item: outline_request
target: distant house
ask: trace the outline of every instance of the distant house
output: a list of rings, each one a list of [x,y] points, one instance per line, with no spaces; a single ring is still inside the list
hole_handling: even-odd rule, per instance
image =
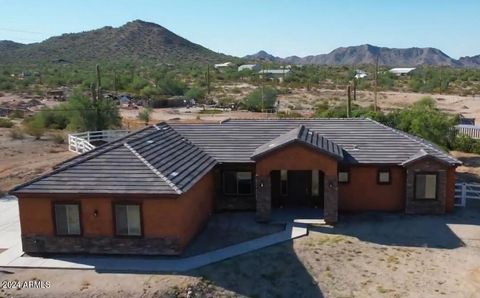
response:
[[[389,70],[389,72],[394,74],[398,76],[403,76],[407,75],[411,72],[417,68],[393,68]]]
[[[262,77],[265,77],[270,79],[274,79],[283,80],[286,76],[290,74],[290,69],[284,68],[282,69],[265,69],[258,72]]]
[[[368,77],[367,73],[365,71],[358,69],[355,71],[356,73],[354,77],[357,79],[362,79]]]
[[[226,63],[214,64],[214,68],[218,69],[227,68],[233,66],[233,63],[231,62],[224,62]]]
[[[120,95],[118,98],[119,104],[123,107],[128,107],[130,104],[131,99],[130,98],[128,95]]]
[[[238,67],[238,72],[245,70],[258,71],[260,70],[260,66],[257,64],[245,64]]]
[[[179,255],[201,230],[215,210],[255,210],[258,221],[268,221],[275,210],[302,208],[323,209],[323,219],[328,223],[336,223],[339,212],[386,211],[413,214],[443,214],[454,210],[455,184],[455,168],[462,163],[450,156],[440,148],[422,139],[391,128],[369,119],[350,119],[264,120],[231,120],[220,123],[160,123],[147,127],[60,164],[53,171],[17,187],[11,193],[18,197],[23,252],[32,253],[152,254]]]

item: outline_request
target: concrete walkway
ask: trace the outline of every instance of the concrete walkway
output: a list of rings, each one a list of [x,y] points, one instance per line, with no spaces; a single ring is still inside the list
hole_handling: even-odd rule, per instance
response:
[[[184,272],[240,255],[286,241],[307,235],[308,232],[305,224],[293,222],[288,222],[284,231],[276,233],[202,254],[186,258],[172,259],[150,257],[100,256],[80,256],[52,258],[30,257],[21,256],[23,253],[20,245],[16,245],[4,252],[0,254],[0,267],[21,268],[91,269],[101,272],[137,272],[142,273],[165,272]]]

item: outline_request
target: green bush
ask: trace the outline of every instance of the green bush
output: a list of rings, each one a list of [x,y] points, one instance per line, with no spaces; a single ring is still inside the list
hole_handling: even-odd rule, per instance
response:
[[[137,119],[144,122],[148,125],[149,122],[151,118],[150,117],[153,110],[152,108],[148,107],[138,112]]]
[[[185,94],[186,97],[190,99],[194,99],[197,101],[202,100],[205,98],[205,94],[206,94],[205,90],[199,87],[193,86],[195,87],[190,88]]]
[[[278,93],[276,89],[271,87],[264,87],[262,92],[262,87],[259,87],[247,95],[241,103],[244,108],[250,111],[256,112],[260,112],[266,109],[271,109],[275,107],[277,99],[277,95]],[[261,98],[263,93],[263,99]]]
[[[5,118],[0,118],[0,127],[6,128],[10,128],[13,127],[14,123],[9,119]]]
[[[29,119],[28,119],[25,124],[25,132],[30,135],[35,137],[36,140],[39,140],[43,135],[45,131],[45,128],[40,117],[34,117]]]

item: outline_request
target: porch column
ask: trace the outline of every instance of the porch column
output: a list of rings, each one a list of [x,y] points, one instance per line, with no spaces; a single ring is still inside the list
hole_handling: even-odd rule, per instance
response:
[[[325,194],[324,195],[324,219],[326,223],[331,224],[336,223],[338,219],[338,179],[337,174],[333,176],[325,176],[324,183]]]
[[[257,221],[261,222],[265,222],[270,220],[271,208],[271,182],[270,175],[266,176],[261,176],[257,175],[255,180],[256,200],[256,217]]]

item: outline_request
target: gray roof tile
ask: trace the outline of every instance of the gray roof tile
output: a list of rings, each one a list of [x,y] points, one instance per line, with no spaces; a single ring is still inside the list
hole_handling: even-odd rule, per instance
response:
[[[252,155],[252,159],[256,159],[274,150],[276,150],[294,142],[298,142],[306,145],[314,149],[325,153],[335,158],[336,159],[343,160],[343,152],[342,148],[330,140],[307,128],[303,125],[301,125],[261,145],[255,149]]]

